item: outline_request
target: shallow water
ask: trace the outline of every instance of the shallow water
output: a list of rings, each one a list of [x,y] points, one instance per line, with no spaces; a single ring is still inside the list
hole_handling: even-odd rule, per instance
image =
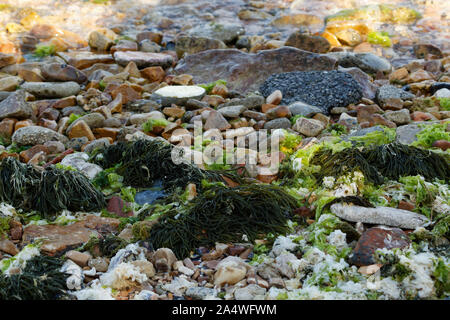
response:
[[[151,204],[158,200],[168,195],[163,191],[162,181],[157,181],[153,186],[153,187],[148,190],[141,191],[137,193],[136,192],[135,201],[138,205]]]
[[[244,26],[247,35],[263,35],[283,40],[297,27],[290,26],[279,28],[269,24],[273,19],[285,15],[304,13],[315,15],[322,20],[326,16],[344,9],[358,8],[365,5],[384,4],[391,4],[412,7],[424,16],[415,26],[393,25],[380,25],[376,27],[412,40],[430,41],[445,50],[450,48],[449,18],[445,14],[450,11],[450,1],[444,0],[286,0],[263,1],[231,0],[141,0],[129,1],[125,0],[111,1],[106,4],[97,4],[87,1],[55,0],[7,0],[1,2],[10,5],[15,9],[4,9],[0,11],[0,25],[4,25],[9,22],[19,22],[30,8],[35,11],[47,23],[76,33],[86,39],[89,32],[99,27],[106,27],[111,28],[118,25],[123,30],[122,34],[133,36],[137,33],[144,30],[163,30],[166,41],[181,31],[186,31],[193,27],[207,24],[213,21],[217,23],[235,23]],[[241,9],[248,9],[262,11],[268,14],[268,18],[264,20],[240,20],[238,14]],[[320,32],[323,25],[309,26],[312,32]],[[10,38],[14,36],[3,31],[1,36]],[[170,19],[171,23],[163,29],[166,19]],[[374,21],[366,21],[370,26]]]

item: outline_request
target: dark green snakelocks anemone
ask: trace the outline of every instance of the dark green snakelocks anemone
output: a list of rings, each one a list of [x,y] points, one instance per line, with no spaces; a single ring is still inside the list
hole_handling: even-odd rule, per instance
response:
[[[16,207],[26,210],[35,210],[42,214],[45,218],[50,219],[54,218],[57,213],[65,209],[72,211],[89,211],[100,210],[106,206],[106,202],[102,193],[95,188],[87,177],[76,171],[61,170],[53,166],[51,166],[41,171],[30,165],[24,164],[12,157],[7,157],[0,164],[0,199]]]
[[[50,300],[61,299],[67,295],[66,281],[69,275],[60,271],[64,261],[58,258],[43,256],[36,256],[28,261],[23,271],[19,274],[15,274],[6,276],[0,273],[0,300]]]
[[[347,173],[357,170],[361,171],[367,180],[377,185],[383,184],[386,178],[396,180],[403,176],[409,176],[420,175],[430,181],[436,178],[448,182],[450,179],[450,170],[449,159],[441,155],[431,151],[395,142],[389,144],[362,148],[352,147],[333,154],[332,150],[326,149],[321,150],[311,159],[311,164],[321,166],[321,171],[315,176],[320,181],[327,176],[331,176],[338,177]]]

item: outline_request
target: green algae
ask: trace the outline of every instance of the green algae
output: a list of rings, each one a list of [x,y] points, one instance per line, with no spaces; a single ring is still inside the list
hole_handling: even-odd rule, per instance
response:
[[[20,274],[15,274],[8,276],[0,274],[0,300],[53,300],[67,297],[66,281],[69,275],[60,271],[63,264],[63,260],[57,258],[45,256],[37,256],[27,261],[25,268]]]
[[[73,113],[71,113],[69,117],[69,119],[67,123],[68,125],[72,124],[75,120],[79,119],[82,115],[77,114]]]
[[[392,46],[392,42],[387,32],[383,32],[373,31],[374,32],[370,32],[367,37],[367,41],[372,44],[381,45],[385,47],[390,47]]]
[[[213,82],[204,84],[199,84],[197,85],[205,89],[207,94],[210,94],[213,88],[217,85],[226,85],[227,83],[227,81],[222,79],[220,79]]]
[[[44,57],[48,56],[53,55],[56,53],[56,49],[54,45],[37,45],[35,50],[34,53],[36,56],[40,57]]]
[[[166,127],[169,123],[167,120],[163,119],[148,119],[142,126],[142,128],[144,132],[150,132],[152,131],[154,127]]]
[[[423,149],[405,145],[398,143],[391,143],[389,144],[362,148],[361,150],[357,148],[347,148],[334,154],[328,149],[320,150],[311,160],[311,165],[320,165],[322,170],[315,176],[320,182],[325,177],[329,176],[338,177],[353,171],[361,171],[369,182],[380,185],[384,182],[386,178],[396,180],[403,176],[420,175],[428,180],[432,180],[436,178],[446,181],[450,180],[450,170],[448,160],[439,154]]]
[[[441,256],[439,257],[437,261],[434,262],[434,265],[435,269],[433,273],[433,276],[435,280],[435,285],[437,293],[437,296],[440,297],[444,298],[444,297],[449,295],[450,293],[450,284],[449,269],[449,265],[445,263]]]
[[[446,132],[446,128],[449,122],[443,123],[444,124],[439,123],[428,125],[419,125],[424,129],[416,134],[417,140],[410,145],[420,147],[431,148],[433,143],[438,140],[443,140],[450,141],[450,132]]]
[[[9,157],[2,160],[0,164],[0,200],[27,211],[34,210],[38,211],[45,219],[51,219],[55,217],[55,214],[65,209],[73,211],[78,211],[83,210],[88,211],[99,210],[105,206],[105,200],[103,194],[94,187],[88,178],[76,171],[58,169],[54,166],[49,166],[45,170],[41,171],[30,165],[23,164],[13,157]]]
[[[370,5],[355,9],[348,9],[342,10],[332,15],[325,17],[325,23],[336,21],[373,21],[396,24],[410,24],[421,18],[421,14],[416,10],[406,7],[397,7],[390,5],[381,5]]]
[[[0,217],[0,240],[4,238],[8,238],[8,233],[10,229],[10,222],[12,218],[10,217]]]
[[[285,154],[290,155],[294,152],[296,148],[300,143],[302,140],[302,136],[285,131],[284,132],[284,139],[281,141],[280,146],[280,151],[284,152]]]
[[[95,257],[99,254],[106,257],[110,258],[114,256],[119,250],[124,248],[130,243],[127,241],[112,234],[110,234],[105,237],[98,236],[92,236],[86,244],[81,248],[88,251]]]
[[[446,111],[450,111],[450,98],[446,98],[442,97],[444,98],[438,98],[439,102],[439,103],[441,110]]]
[[[358,136],[350,137],[350,141],[353,141],[360,145],[368,146],[388,144],[394,142],[396,137],[396,131],[395,129],[382,126],[382,130],[376,130],[368,133],[362,136]]]
[[[151,230],[149,241],[155,248],[170,247],[179,258],[188,256],[192,250],[201,246],[209,246],[218,242],[225,243],[242,241],[243,235],[251,242],[258,238],[263,234],[271,233],[276,234],[285,234],[289,229],[287,222],[290,213],[298,204],[295,198],[286,193],[282,188],[270,185],[243,185],[233,188],[228,188],[219,184],[213,184],[192,200],[184,210],[174,210],[161,217],[158,222]]]
[[[102,150],[93,156],[94,162],[105,168],[110,168],[114,167],[114,171],[124,178],[123,183],[128,186],[137,187],[152,187],[156,181],[161,180],[165,190],[173,190],[179,187],[184,189],[189,183],[195,183],[198,189],[202,187],[202,180],[225,182],[223,176],[237,182],[244,182],[234,171],[213,171],[200,169],[196,166],[186,162],[174,163],[172,159],[173,153],[177,151],[173,145],[155,139],[153,140],[140,140],[130,143],[119,142]]]

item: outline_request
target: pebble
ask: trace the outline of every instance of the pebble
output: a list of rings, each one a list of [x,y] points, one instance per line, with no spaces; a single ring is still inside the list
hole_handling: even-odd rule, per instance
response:
[[[91,259],[91,255],[84,253],[72,250],[70,250],[65,254],[66,258],[70,259],[71,260],[81,267],[84,267],[88,265],[88,261]]]
[[[237,289],[234,293],[234,296],[236,300],[264,300],[266,292],[266,289],[263,288],[256,284],[251,284],[247,286],[246,287]]]
[[[8,96],[7,98],[0,102],[0,119],[9,118],[27,119],[27,118],[31,117],[32,113],[32,109],[29,104],[26,100],[26,92],[23,90],[18,90]]]
[[[44,98],[62,98],[70,96],[77,95],[81,90],[80,86],[77,82],[71,81],[66,82],[26,82],[21,85],[21,88],[37,97]]]
[[[191,287],[186,290],[185,295],[185,296],[190,297],[195,300],[203,300],[208,297],[213,297],[217,295],[217,290],[212,288],[200,287]]]
[[[408,109],[401,109],[403,110],[395,111],[389,111],[384,114],[384,117],[389,120],[399,125],[407,124],[411,122],[411,118],[410,113]]]
[[[173,62],[173,58],[171,55],[158,53],[148,52],[126,51],[118,51],[114,53],[114,58],[117,64],[123,66],[127,66],[130,62],[134,62],[138,68],[143,68],[155,66],[160,66],[164,68],[167,68],[171,66]]]
[[[362,234],[358,242],[350,259],[350,263],[359,266],[369,266],[375,263],[373,256],[376,250],[385,248],[390,249],[407,247],[410,243],[409,237],[401,229],[384,227],[375,227],[367,230]]]
[[[382,108],[389,100],[390,99],[394,98],[404,100],[410,100],[416,97],[411,93],[391,85],[383,85],[377,90],[376,95],[376,99]]]
[[[299,49],[311,52],[320,53],[324,53],[328,52],[331,46],[329,42],[326,38],[319,36],[313,36],[305,34],[300,31],[296,31],[290,35],[286,41],[285,45],[295,47]]]
[[[351,67],[357,67],[365,72],[375,74],[378,72],[382,72],[385,73],[390,72],[392,67],[389,61],[372,53],[363,53],[341,52],[333,52],[326,55],[337,59],[340,66],[348,68]]]
[[[319,108],[299,101],[293,103],[288,106],[292,116],[300,115],[301,116],[307,117],[311,117],[318,113],[320,113],[323,111]]]
[[[171,270],[173,265],[177,260],[175,255],[170,248],[160,248],[154,253],[152,257],[152,261],[155,266],[157,271],[160,272],[167,272]]]
[[[155,91],[152,95],[152,99],[156,101],[160,101],[163,106],[170,106],[171,104],[182,105],[186,104],[189,99],[201,100],[201,99],[205,94],[206,92],[204,88],[197,86],[166,86],[162,88]]]
[[[229,106],[218,109],[218,112],[222,114],[225,118],[236,118],[240,116],[243,112],[247,110],[247,107],[246,107],[242,105],[235,105],[233,106]]]
[[[48,64],[41,65],[42,76],[48,81],[60,81],[65,82],[70,81],[74,81],[81,84],[87,81],[86,75],[81,71],[74,67],[70,65],[57,63],[52,63]]]
[[[109,264],[109,262],[107,258],[101,257],[96,257],[98,258],[93,258],[89,259],[88,264],[89,267],[94,268],[99,272],[107,272]]]
[[[183,60],[180,61],[174,69],[174,74],[189,74],[193,76],[194,83],[209,83],[221,79],[227,81],[227,88],[231,91],[236,91],[242,93],[257,91],[270,74],[274,74],[293,71],[312,70],[331,70],[335,68],[336,60],[325,56],[318,56],[314,53],[303,51],[299,49],[285,46],[277,49],[267,50],[263,50],[255,54],[249,53],[245,53],[236,49],[213,49],[186,56]],[[264,94],[267,98],[274,90],[279,89],[284,93],[281,88],[271,87]],[[214,65],[214,72],[210,72],[211,69],[204,67]]]
[[[22,81],[22,78],[15,76],[6,76],[8,77],[0,78],[0,91],[14,91],[19,86]]]
[[[67,137],[52,130],[40,126],[36,126],[31,126],[23,127],[15,131],[12,137],[13,142],[20,146],[26,145],[30,145],[43,144],[49,141],[58,141],[64,143],[68,141]]]
[[[317,120],[304,118],[299,118],[293,126],[292,128],[296,131],[309,137],[313,137],[316,136],[325,128],[322,122]]]
[[[222,286],[226,284],[233,285],[245,278],[249,266],[241,259],[233,256],[230,256],[220,261],[216,268],[216,271],[214,275],[214,284],[218,286]]]

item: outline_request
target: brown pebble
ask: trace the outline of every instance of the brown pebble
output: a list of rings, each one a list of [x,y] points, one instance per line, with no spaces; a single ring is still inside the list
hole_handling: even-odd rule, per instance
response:
[[[275,90],[267,97],[266,102],[268,104],[278,105],[281,102],[282,98],[282,92],[279,90]]]
[[[433,141],[432,147],[439,148],[445,151],[449,148],[450,148],[450,141],[444,140],[438,140],[434,142]]]

